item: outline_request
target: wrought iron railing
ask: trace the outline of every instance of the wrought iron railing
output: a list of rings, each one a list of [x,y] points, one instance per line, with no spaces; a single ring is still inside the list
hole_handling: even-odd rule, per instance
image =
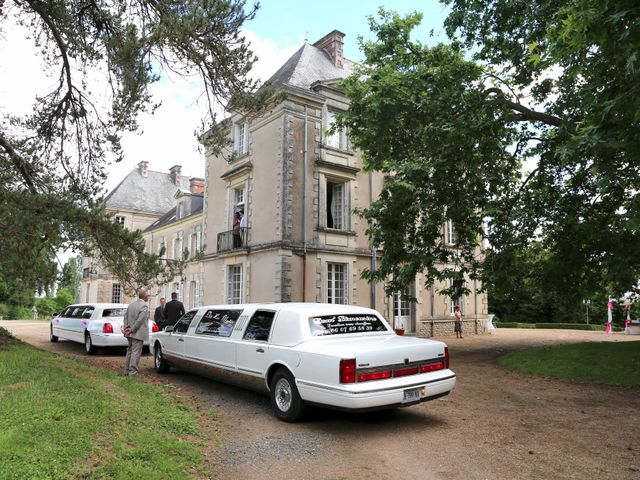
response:
[[[232,230],[218,233],[217,238],[217,251],[222,252],[237,249],[243,249],[248,247],[248,235],[249,227],[244,227],[240,228],[239,232],[235,232]]]

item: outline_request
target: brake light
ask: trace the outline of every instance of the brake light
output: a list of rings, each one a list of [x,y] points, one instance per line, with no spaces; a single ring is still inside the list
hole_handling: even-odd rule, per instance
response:
[[[157,324],[154,322],[152,322],[152,333],[156,333],[159,332],[159,328]]]
[[[340,362],[340,383],[355,383],[356,379],[356,363],[355,359],[342,359]]]
[[[111,323],[105,322],[103,325],[102,329],[103,333],[114,333],[113,327]]]
[[[394,377],[398,377],[417,374],[418,372],[418,368],[417,366],[415,367],[411,367],[399,369],[394,370]]]
[[[387,370],[388,371],[381,371],[377,372],[365,373],[358,375],[358,382],[359,382],[384,379],[391,378],[391,371]]]
[[[448,347],[445,347],[445,368],[449,369],[449,354]]]
[[[425,373],[433,371],[440,370],[445,368],[443,362],[436,362],[438,363],[425,364],[420,366],[420,373]]]

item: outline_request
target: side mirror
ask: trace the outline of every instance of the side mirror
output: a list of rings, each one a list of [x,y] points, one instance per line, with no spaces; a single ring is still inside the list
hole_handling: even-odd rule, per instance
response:
[[[170,333],[174,331],[174,326],[172,325],[168,325],[170,326],[166,326],[164,330],[165,332]]]
[[[59,312],[55,312],[51,315],[54,317],[55,317],[59,316]]]

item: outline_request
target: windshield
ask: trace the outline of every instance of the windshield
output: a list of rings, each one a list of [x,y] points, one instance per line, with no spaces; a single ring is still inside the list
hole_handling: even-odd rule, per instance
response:
[[[383,322],[376,315],[360,314],[350,314],[348,315],[334,315],[310,317],[309,320],[310,331],[312,336],[321,336],[341,334],[381,331],[388,331]]]

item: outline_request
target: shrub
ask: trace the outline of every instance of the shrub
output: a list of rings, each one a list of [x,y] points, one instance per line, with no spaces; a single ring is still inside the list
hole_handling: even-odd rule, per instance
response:
[[[11,306],[8,313],[8,318],[15,320],[25,320],[32,319],[33,315],[31,309],[27,307],[21,306]]]
[[[1,303],[0,304],[0,317],[4,317],[2,318],[7,319],[9,318],[9,314],[10,308],[8,305]]]

